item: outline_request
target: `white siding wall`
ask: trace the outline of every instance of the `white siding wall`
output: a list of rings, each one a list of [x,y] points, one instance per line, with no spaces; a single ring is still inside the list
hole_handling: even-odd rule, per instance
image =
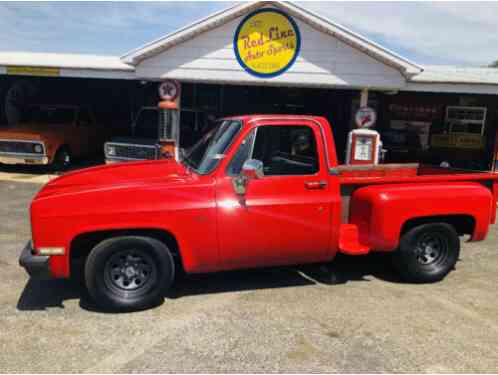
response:
[[[405,86],[405,79],[397,70],[382,63],[328,35],[318,31],[296,19],[301,35],[301,52],[293,66],[285,73],[275,78],[265,79],[254,77],[243,70],[236,60],[232,45],[235,31],[242,18],[238,18],[218,28],[202,34],[143,61],[136,68],[136,77],[155,80],[169,78],[173,78],[181,80],[212,81],[230,83],[259,84],[267,82],[273,84],[294,86],[298,85],[332,87],[365,87],[394,89]]]

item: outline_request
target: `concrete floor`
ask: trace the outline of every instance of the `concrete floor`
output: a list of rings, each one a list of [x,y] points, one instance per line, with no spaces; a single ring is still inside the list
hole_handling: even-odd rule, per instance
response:
[[[31,235],[27,216],[29,200],[42,185],[24,182],[0,181],[1,212],[0,235],[0,279],[4,286],[0,295],[0,372],[325,372],[498,372],[498,227],[493,227],[487,241],[463,245],[461,260],[454,271],[442,282],[430,285],[413,285],[401,283],[383,256],[340,257],[330,273],[317,266],[280,268],[196,276],[182,280],[166,298],[162,305],[150,310],[131,314],[111,314],[99,312],[89,300],[85,291],[68,281],[31,282],[17,263],[21,248]]]

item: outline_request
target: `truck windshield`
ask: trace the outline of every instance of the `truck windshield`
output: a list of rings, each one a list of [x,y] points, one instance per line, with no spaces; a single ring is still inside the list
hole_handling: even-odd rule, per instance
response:
[[[140,138],[146,138],[157,139],[159,135],[158,132],[158,125],[159,121],[157,109],[142,109],[139,113],[135,122],[135,126],[134,135]]]
[[[183,160],[186,164],[201,174],[205,174],[209,173],[216,168],[216,167],[242,126],[241,121],[225,120],[220,123],[210,131],[203,136],[199,141],[186,151]]]

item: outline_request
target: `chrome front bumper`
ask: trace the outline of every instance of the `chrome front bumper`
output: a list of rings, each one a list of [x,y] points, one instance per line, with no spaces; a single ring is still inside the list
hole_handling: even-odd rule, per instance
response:
[[[28,154],[20,154],[4,153],[0,153],[0,163],[5,164],[15,164],[38,165],[47,165],[49,162],[48,157],[44,155]]]

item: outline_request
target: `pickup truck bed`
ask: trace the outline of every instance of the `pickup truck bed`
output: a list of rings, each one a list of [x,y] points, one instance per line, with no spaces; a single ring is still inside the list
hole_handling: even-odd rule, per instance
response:
[[[463,170],[421,165],[417,163],[412,163],[408,164],[387,164],[358,166],[352,165],[342,165],[330,169],[331,175],[338,175],[341,185],[352,185],[398,183],[426,182],[473,181],[487,181],[498,180],[498,174],[486,172]]]

